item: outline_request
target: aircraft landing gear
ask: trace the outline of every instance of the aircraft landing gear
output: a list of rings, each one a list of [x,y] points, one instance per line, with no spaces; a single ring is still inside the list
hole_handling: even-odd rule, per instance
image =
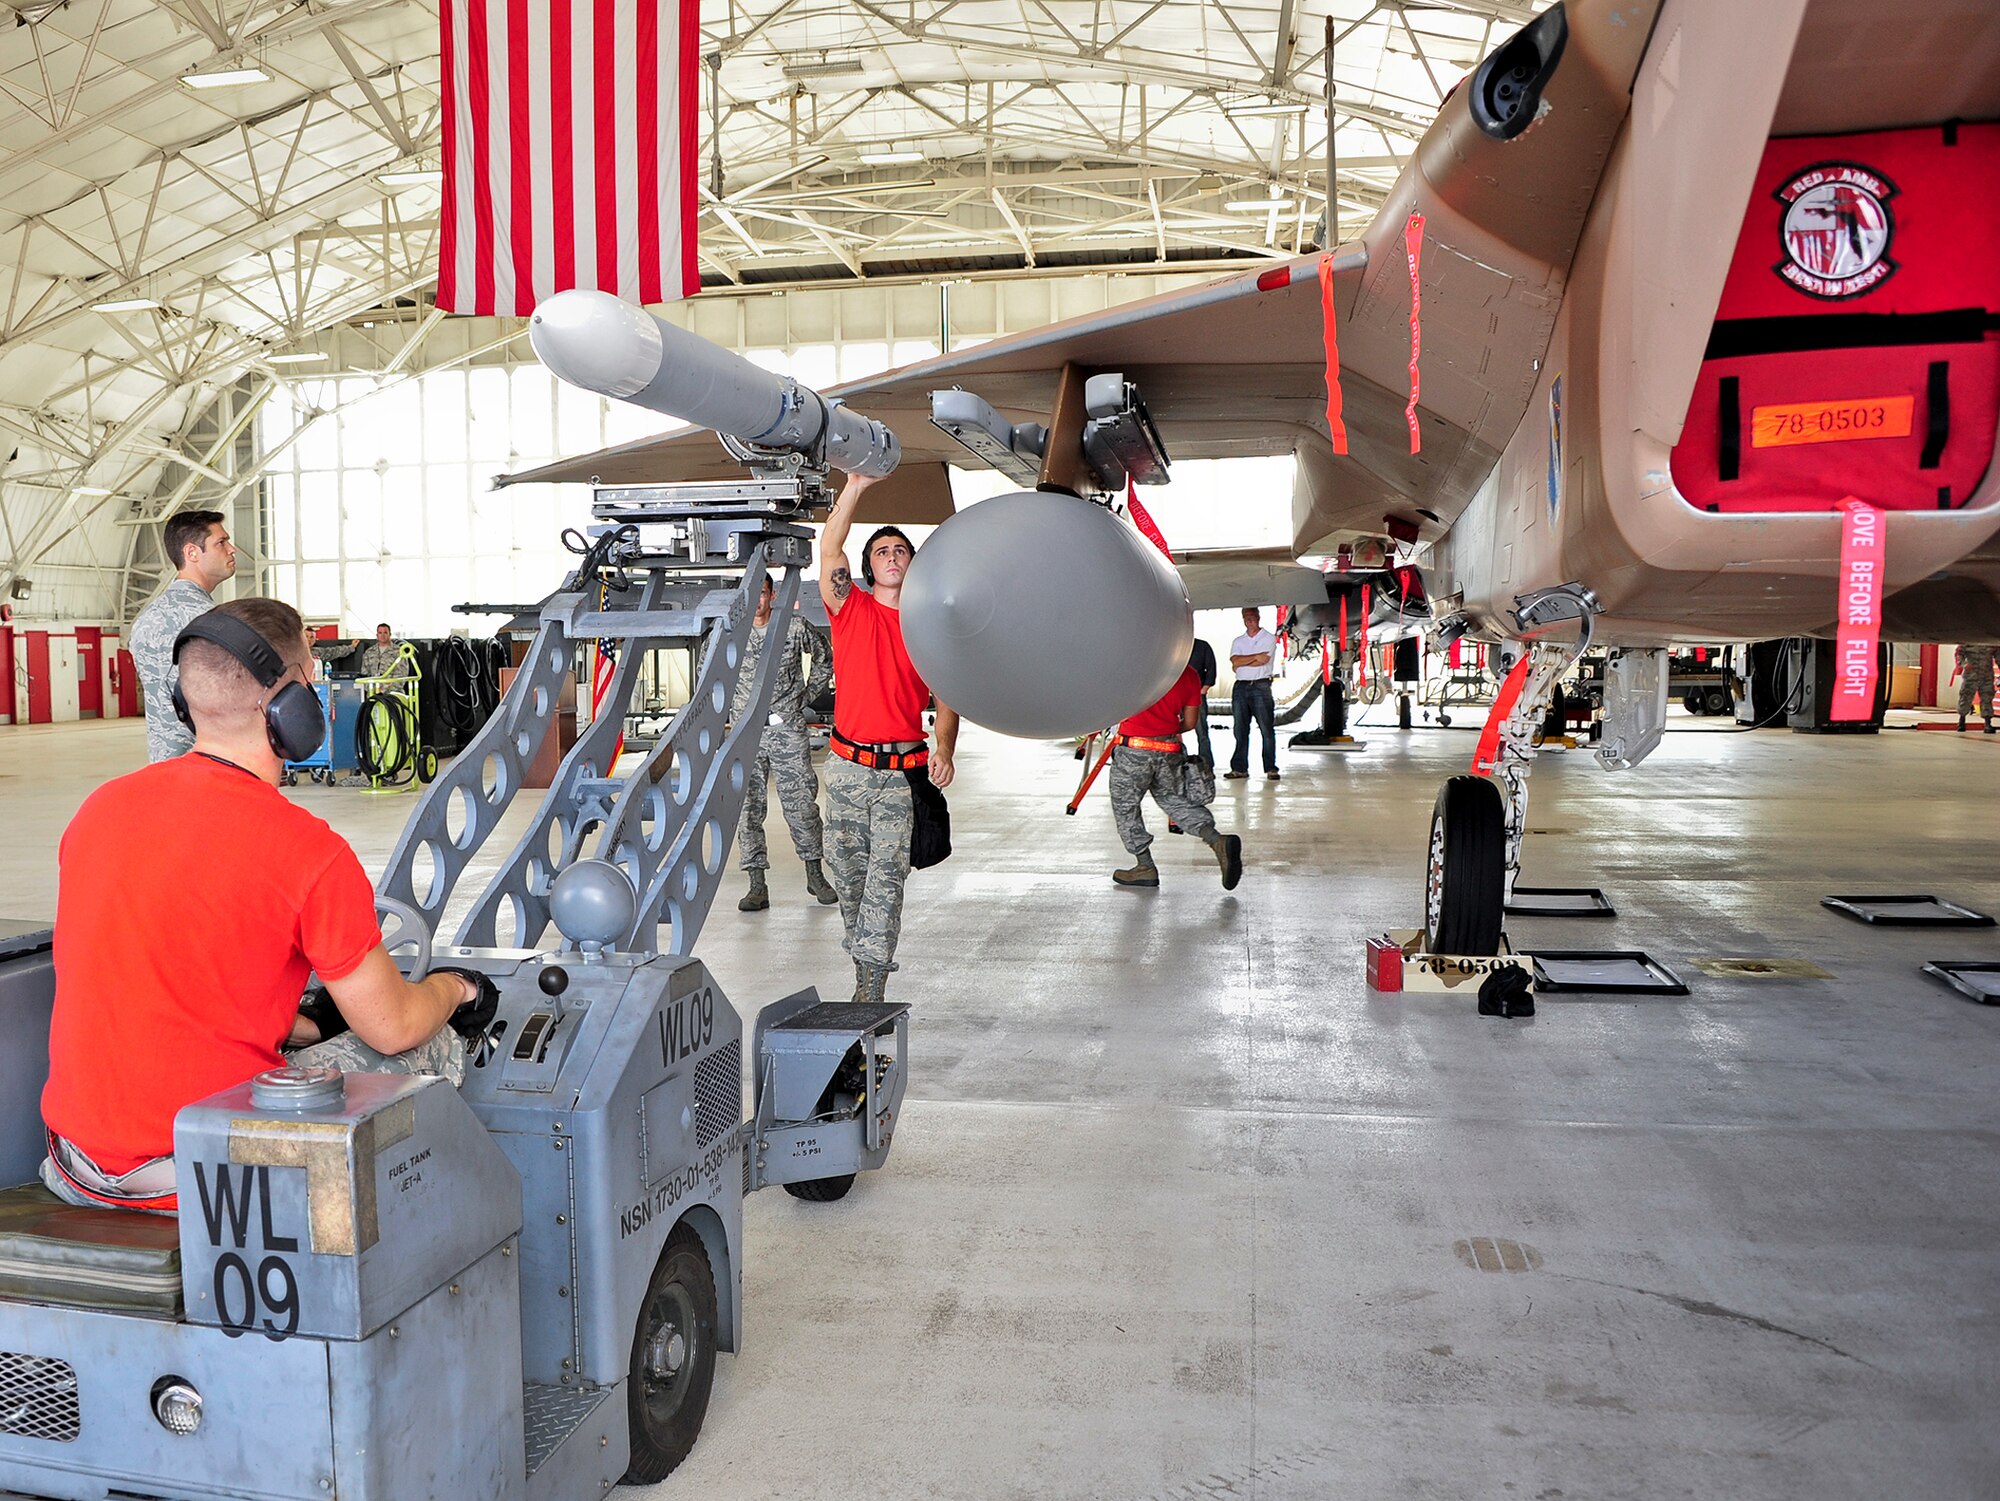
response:
[[[1483,776],[1461,775],[1450,778],[1440,790],[1432,817],[1426,887],[1425,940],[1429,952],[1459,955],[1497,954],[1502,927],[1505,883],[1506,815],[1497,785]]]
[[[1558,683],[1589,646],[1599,601],[1588,589],[1572,583],[1518,598],[1514,614],[1521,631],[1543,639],[1551,628],[1574,621],[1578,630],[1574,643],[1535,639],[1526,649],[1530,660],[1518,694],[1501,724],[1492,777],[1458,776],[1447,781],[1435,805],[1427,853],[1425,940],[1430,952],[1472,956],[1498,953],[1505,903],[1517,878],[1528,807],[1528,778],[1534,766],[1536,742],[1556,695]]]

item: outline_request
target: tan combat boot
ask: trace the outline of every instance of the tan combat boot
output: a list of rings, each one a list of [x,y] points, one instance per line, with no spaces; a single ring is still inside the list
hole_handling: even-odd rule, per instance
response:
[[[1114,871],[1112,878],[1116,884],[1127,887],[1156,888],[1159,884],[1158,872],[1149,851],[1138,854],[1132,866]]]

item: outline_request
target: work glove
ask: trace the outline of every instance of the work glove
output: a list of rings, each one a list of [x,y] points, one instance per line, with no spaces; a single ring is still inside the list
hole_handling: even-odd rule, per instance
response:
[[[305,992],[298,1008],[299,1013],[314,1024],[318,1031],[320,1040],[324,1041],[349,1031],[349,1026],[324,985],[314,985]]]
[[[470,1040],[482,1037],[497,1015],[499,996],[497,985],[488,975],[470,968],[454,967],[440,967],[431,972],[455,974],[474,982],[478,988],[477,997],[460,1005],[450,1016],[447,1024],[462,1038]]]
[[[1535,1011],[1530,978],[1520,965],[1507,965],[1494,969],[1482,983],[1478,995],[1477,1009],[1479,1014],[1515,1018],[1533,1016]]]

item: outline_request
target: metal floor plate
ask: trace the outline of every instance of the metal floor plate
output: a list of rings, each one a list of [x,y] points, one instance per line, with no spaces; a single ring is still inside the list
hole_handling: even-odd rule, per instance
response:
[[[1870,924],[1885,926],[1936,926],[1993,927],[1996,920],[1991,916],[1929,894],[1828,895],[1820,900],[1822,906]]]
[[[1560,888],[1517,885],[1505,906],[1506,913],[1521,915],[1587,917],[1613,917],[1617,913],[1602,890],[1595,888]]]
[[[1539,950],[1534,955],[1535,980],[1537,992],[1574,993],[1686,995],[1688,990],[1675,974],[1641,951],[1561,951]]]
[[[527,1473],[532,1476],[603,1400],[610,1396],[614,1388],[575,1389],[541,1384],[525,1384],[524,1389],[524,1431]]]
[[[1923,973],[1941,981],[1969,998],[1986,1005],[2000,1005],[2000,961],[1931,961],[1922,966]]]
[[[908,1009],[907,1003],[832,1001],[821,1001],[771,1027],[772,1031],[851,1032],[857,1035],[880,1028]]]

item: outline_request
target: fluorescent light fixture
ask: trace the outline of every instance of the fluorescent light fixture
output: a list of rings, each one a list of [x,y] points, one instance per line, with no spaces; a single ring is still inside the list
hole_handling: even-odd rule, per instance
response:
[[[800,79],[858,74],[865,69],[860,56],[851,56],[787,59],[781,63],[781,71],[787,78]]]
[[[72,493],[79,496],[105,497],[114,493],[110,488],[90,485],[81,485],[73,487]]]
[[[141,296],[101,301],[92,304],[92,310],[109,313],[157,309],[162,306],[157,300]]]
[[[183,75],[180,81],[190,88],[201,89],[240,86],[270,81],[270,75],[260,67],[251,66],[229,69],[220,69]]]
[[[444,174],[441,168],[427,169],[412,169],[391,171],[378,174],[377,181],[386,186],[399,187],[442,182]]]
[[[1266,198],[1234,200],[1224,205],[1229,211],[1265,213],[1288,208],[1293,200],[1285,196],[1274,195]]]
[[[1259,103],[1230,103],[1224,105],[1224,113],[1231,117],[1240,118],[1295,115],[1303,113],[1310,107],[1303,102],[1291,102],[1271,101]]]
[[[266,362],[273,365],[289,365],[322,362],[328,359],[329,355],[323,352],[294,352],[269,355]]]
[[[923,152],[914,150],[889,150],[863,149],[859,154],[859,162],[869,165],[883,165],[916,163],[925,160]]]

